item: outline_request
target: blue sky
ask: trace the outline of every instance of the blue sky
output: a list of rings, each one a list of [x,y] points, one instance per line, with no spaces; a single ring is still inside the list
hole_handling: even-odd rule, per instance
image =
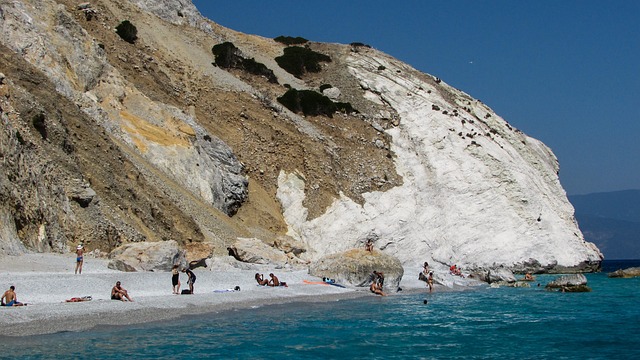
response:
[[[303,37],[311,41],[341,43],[362,42],[399,59],[424,72],[438,77],[485,103],[511,124],[548,145],[560,160],[560,180],[569,195],[640,188],[640,1],[508,1],[504,0],[434,1],[289,1],[215,1],[193,0],[202,14],[220,25],[242,32],[271,38],[281,35]]]

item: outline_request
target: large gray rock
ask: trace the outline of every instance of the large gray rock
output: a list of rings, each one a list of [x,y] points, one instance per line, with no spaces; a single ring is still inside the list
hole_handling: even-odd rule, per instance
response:
[[[12,255],[14,256],[23,254],[26,249],[18,237],[16,230],[15,221],[11,213],[0,206],[0,255]]]
[[[631,267],[633,268],[621,269],[620,269],[610,273],[608,273],[608,277],[613,278],[629,278],[636,277],[640,276],[640,267]]]
[[[146,242],[126,244],[115,249],[109,255],[110,260],[108,267],[112,269],[129,272],[140,271],[170,271],[174,264],[186,265],[185,253],[179,247],[177,241],[172,240],[160,242]]]
[[[235,257],[238,261],[259,264],[273,264],[278,266],[282,266],[288,262],[288,257],[283,252],[276,249],[255,238],[239,238],[229,249],[231,255]]]
[[[586,277],[582,274],[572,274],[568,275],[561,276],[546,285],[546,288],[552,290],[558,290],[564,292],[588,292],[592,290],[587,286],[587,281]]]
[[[377,250],[370,252],[363,249],[353,249],[341,253],[333,254],[326,256],[311,264],[309,271],[310,275],[335,279],[338,283],[350,286],[359,286],[368,287],[372,280],[372,275],[373,271],[383,272],[385,277],[384,288],[394,290],[398,288],[404,272],[402,265],[399,259]]]

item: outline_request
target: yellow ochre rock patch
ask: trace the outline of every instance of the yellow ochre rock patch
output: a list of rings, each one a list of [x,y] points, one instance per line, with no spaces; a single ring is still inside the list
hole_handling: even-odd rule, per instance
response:
[[[193,128],[187,124],[173,117],[169,117],[164,121],[165,127],[154,125],[145,120],[126,111],[120,111],[120,117],[124,120],[123,129],[127,132],[132,135],[132,139],[141,152],[147,151],[147,142],[153,142],[165,146],[176,146],[189,147],[191,144],[188,137],[195,137],[195,132]]]

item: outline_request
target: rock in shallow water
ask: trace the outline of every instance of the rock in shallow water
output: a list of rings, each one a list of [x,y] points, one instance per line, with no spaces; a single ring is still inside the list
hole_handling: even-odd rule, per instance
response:
[[[547,284],[545,288],[551,290],[556,290],[564,292],[590,292],[591,290],[587,285],[587,281],[586,277],[582,274],[573,274],[571,275],[567,275],[561,276],[553,281]]]
[[[610,273],[608,273],[608,277],[613,278],[629,278],[636,277],[640,276],[640,267],[631,267],[633,268],[621,269],[620,269]]]

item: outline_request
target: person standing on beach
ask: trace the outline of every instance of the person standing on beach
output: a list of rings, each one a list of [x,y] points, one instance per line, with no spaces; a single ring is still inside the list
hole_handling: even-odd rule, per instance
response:
[[[428,276],[427,281],[427,285],[429,288],[429,292],[431,293],[433,289],[433,272],[431,271]]]
[[[177,264],[173,266],[172,271],[172,278],[173,294],[179,294],[180,292],[180,288],[181,284],[179,280],[179,265]]]
[[[186,273],[188,277],[188,282],[190,294],[193,294],[194,292],[194,284],[196,280],[196,276],[191,269],[187,268],[186,268],[181,271]]]
[[[121,286],[121,282],[117,281],[111,292],[111,299],[114,300],[119,300],[124,302],[125,298],[130,301],[133,302],[133,301],[130,297],[127,290],[122,287]]]
[[[0,299],[0,303],[1,303],[5,306],[22,306],[27,305],[17,301],[17,296],[15,292],[15,286],[11,285],[9,290],[5,291],[5,292]]]
[[[79,244],[76,249],[76,256],[77,254],[76,261],[75,274],[81,274],[82,270],[83,262],[84,249],[82,245],[83,244]]]

